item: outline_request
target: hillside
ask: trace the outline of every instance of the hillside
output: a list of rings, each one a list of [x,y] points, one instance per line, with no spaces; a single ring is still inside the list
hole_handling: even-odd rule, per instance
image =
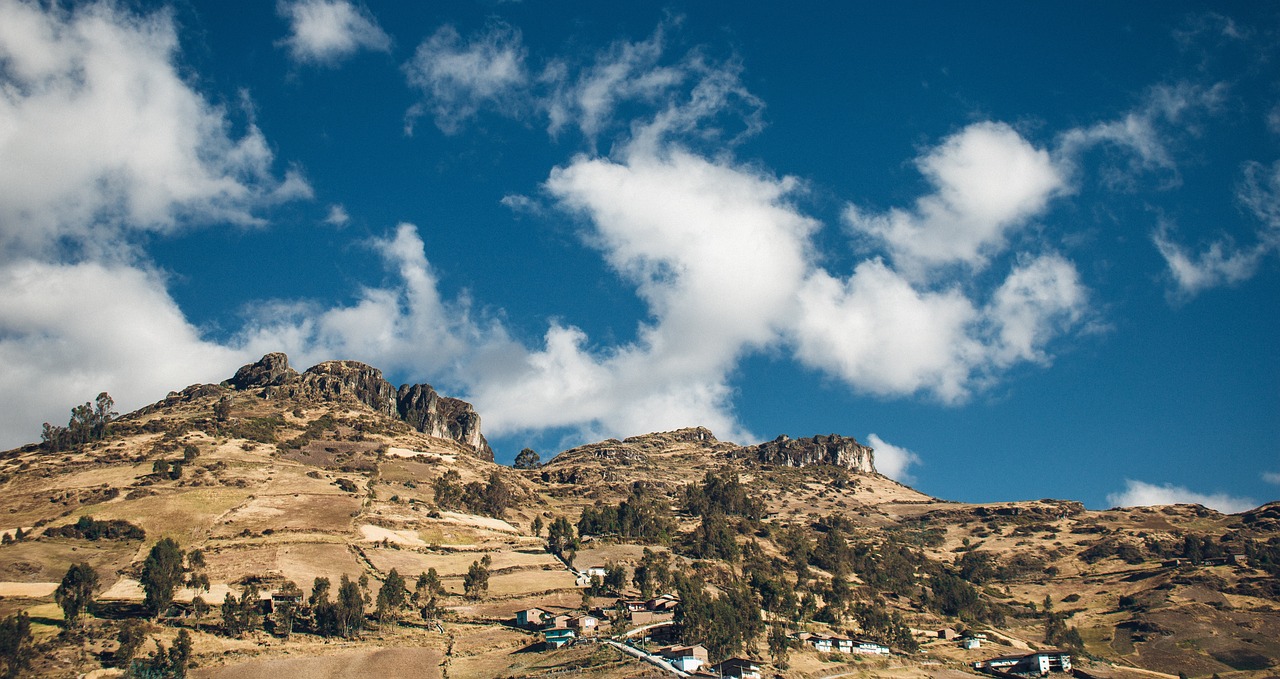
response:
[[[26,612],[33,628],[30,676],[111,676],[121,629],[143,619],[140,658],[186,631],[196,676],[227,678],[291,675],[510,676],[651,676],[658,669],[602,643],[582,643],[537,653],[543,634],[514,625],[515,612],[538,607],[555,614],[601,608],[602,638],[640,625],[614,609],[616,599],[670,592],[681,598],[674,639],[707,645],[715,662],[730,654],[754,657],[771,673],[796,678],[841,675],[960,676],[977,660],[1057,645],[1076,645],[1077,664],[1096,676],[1274,676],[1280,655],[1280,502],[1234,516],[1186,505],[1092,511],[1071,500],[969,504],[934,499],[874,472],[874,451],[847,437],[824,435],[741,446],[698,427],[583,445],[526,470],[496,464],[474,408],[424,385],[392,386],[376,369],[351,361],[330,361],[298,373],[282,354],[270,354],[218,385],[193,385],[126,416],[91,418],[46,432],[48,441],[1,453],[0,617]],[[206,576],[209,587],[176,590],[173,605],[149,615],[140,582],[157,541],[167,538],[204,559],[187,559],[188,575]],[[349,634],[334,633],[308,600],[317,578],[328,578],[336,596],[343,575],[356,584],[364,576],[365,615]],[[82,628],[65,630],[53,593],[72,564],[84,562],[97,572],[96,602]],[[800,633],[871,637],[894,649],[887,657],[841,655],[769,639]],[[376,612],[383,583],[398,574],[410,593],[432,568],[443,591]],[[291,583],[303,592],[292,623],[262,616],[273,592],[289,591]],[[229,628],[220,605],[228,596],[255,599],[244,629]],[[979,648],[967,649],[934,633],[944,627],[986,634]],[[596,581],[585,594],[582,574],[595,565],[623,575],[621,583]],[[465,591],[477,568],[485,572],[487,588]],[[717,622],[728,610],[743,619],[732,630]]]

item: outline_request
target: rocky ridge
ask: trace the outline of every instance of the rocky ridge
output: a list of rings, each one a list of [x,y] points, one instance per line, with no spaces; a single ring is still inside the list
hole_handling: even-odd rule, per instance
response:
[[[760,463],[793,467],[801,467],[824,464],[836,466],[860,473],[876,473],[873,449],[857,442],[854,438],[831,434],[795,439],[782,434],[773,440],[755,445],[742,447],[730,453],[730,457],[751,459]]]
[[[493,461],[493,451],[481,431],[481,418],[472,405],[459,399],[441,396],[428,384],[402,385],[398,389],[385,379],[381,371],[361,362],[346,360],[326,361],[299,373],[289,366],[287,356],[279,352],[268,354],[258,361],[241,367],[225,384],[238,390],[262,389],[265,398],[306,398],[330,401],[350,399],[366,405],[381,414],[406,422],[417,430],[433,437],[453,440],[474,450],[481,459]]]

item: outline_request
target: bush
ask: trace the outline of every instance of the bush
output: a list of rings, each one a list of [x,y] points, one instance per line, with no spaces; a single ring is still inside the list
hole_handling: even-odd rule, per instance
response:
[[[45,529],[44,535],[52,537],[60,537],[95,541],[100,539],[115,540],[141,540],[146,538],[145,530],[140,527],[121,519],[101,521],[96,520],[87,515],[81,517],[76,523],[54,528]]]

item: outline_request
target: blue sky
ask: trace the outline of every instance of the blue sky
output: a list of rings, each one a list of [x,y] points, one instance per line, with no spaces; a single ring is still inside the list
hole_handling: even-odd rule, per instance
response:
[[[1268,3],[889,3],[524,3],[347,1],[40,3],[0,0],[0,444],[19,445],[104,389],[130,410],[193,382],[218,381],[267,351],[285,350],[297,368],[344,357],[380,366],[394,383],[425,381],[476,404],[501,461],[528,445],[547,455],[580,442],[700,424],[736,442],[840,432],[872,444],[882,471],[942,498],[973,501],[1051,497],[1079,499],[1091,507],[1193,501],[1234,512],[1280,496],[1280,356],[1275,348],[1280,304],[1280,9]]]

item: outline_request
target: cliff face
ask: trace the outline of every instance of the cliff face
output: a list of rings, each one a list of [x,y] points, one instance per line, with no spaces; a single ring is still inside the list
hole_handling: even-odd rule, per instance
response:
[[[469,403],[454,398],[442,397],[428,384],[404,385],[397,389],[385,380],[380,370],[356,361],[328,361],[317,365],[300,374],[289,367],[287,357],[281,353],[271,353],[256,362],[240,368],[227,384],[239,390],[262,388],[267,397],[305,398],[331,401],[349,399],[363,403],[381,414],[404,421],[418,430],[431,436],[454,440],[475,450],[478,457],[492,462],[494,453],[481,432],[480,417]]]
[[[820,435],[808,438],[792,439],[785,435],[764,443],[740,448],[730,453],[731,457],[749,458],[765,464],[799,467],[821,464],[840,466],[855,472],[875,473],[873,449],[858,443],[854,438],[833,434],[828,436]]]

